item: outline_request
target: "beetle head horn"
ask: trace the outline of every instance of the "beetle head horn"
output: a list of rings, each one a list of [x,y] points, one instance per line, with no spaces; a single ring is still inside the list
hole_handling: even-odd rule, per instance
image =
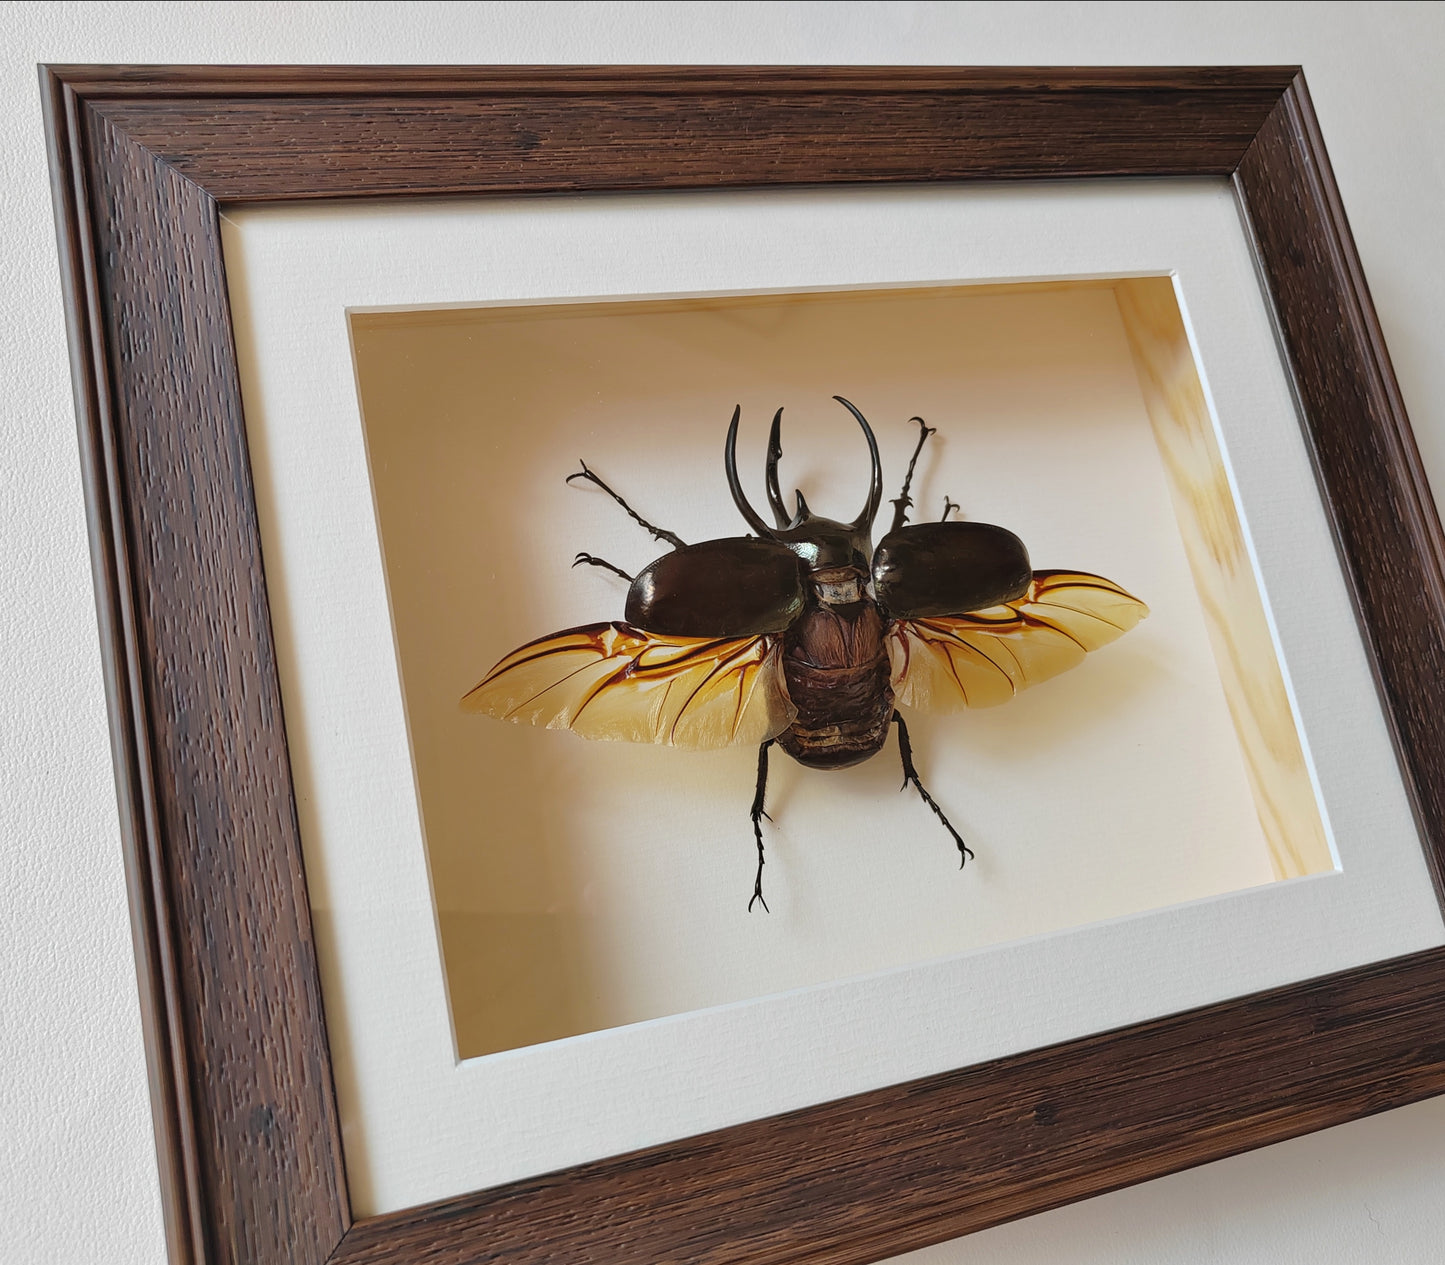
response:
[[[862,512],[852,523],[854,530],[870,532],[882,499],[882,475],[881,462],[875,436],[866,420],[858,409],[843,396],[833,397],[848,410],[858,422],[864,433],[869,447],[871,464],[871,483],[867,501]]]
[[[778,478],[778,462],[782,454],[780,436],[781,420],[783,409],[778,408],[772,423],[767,453],[766,472],[766,485],[769,504],[773,511],[778,528],[785,529],[791,525],[781,494]]]
[[[750,505],[742,489],[737,470],[736,457],[736,444],[741,412],[739,404],[735,409],[729,428],[725,448],[725,469],[730,491],[736,507],[753,530],[762,538],[774,539],[774,532]],[[774,418],[774,437],[778,434],[780,425],[779,418]],[[770,485],[769,492],[771,501],[772,489]],[[775,472],[771,479],[775,483]]]

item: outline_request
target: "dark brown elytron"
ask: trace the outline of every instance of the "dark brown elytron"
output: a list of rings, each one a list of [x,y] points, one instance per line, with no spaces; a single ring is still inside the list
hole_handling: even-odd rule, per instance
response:
[[[1103,577],[1071,571],[1033,571],[1023,541],[1002,527],[962,520],[907,524],[911,482],[919,453],[934,430],[915,417],[920,430],[887,533],[874,549],[872,528],[882,502],[882,469],[875,435],[861,412],[839,395],[867,438],[872,470],[868,499],[858,517],[845,523],[811,513],[800,491],[790,515],[779,488],[782,409],[774,415],[766,462],[766,494],[776,522],[770,526],[747,501],[738,477],[735,457],[741,408],[734,410],[725,445],[725,469],[733,501],[755,535],[688,544],[643,519],[586,465],[571,477],[596,484],[670,550],[634,576],[585,552],[574,561],[604,567],[630,582],[624,622],[590,625],[539,639],[506,656],[463,700],[463,706],[498,718],[571,729],[585,737],[661,743],[697,748],[756,743],[759,769],[751,814],[758,859],[752,903],[762,901],[763,819],[769,750],[775,743],[805,767],[846,768],[879,752],[896,724],[905,787],[911,783],[953,839],[963,863],[973,854],[919,779],[905,722],[896,706],[989,706],[1079,663],[1087,652],[1114,640],[1148,614],[1144,604]]]

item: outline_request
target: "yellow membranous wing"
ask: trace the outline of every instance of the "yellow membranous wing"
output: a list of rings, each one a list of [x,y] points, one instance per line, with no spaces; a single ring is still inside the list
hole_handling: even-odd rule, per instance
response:
[[[897,621],[890,631],[889,645],[896,702],[911,707],[989,707],[1008,701],[1019,691],[1080,664],[1086,654],[1118,638],[1149,614],[1146,605],[1112,582],[1099,576],[1069,571],[1035,571],[1028,591],[1014,602],[962,615]]]
[[[461,702],[464,709],[503,719],[553,728],[568,728],[586,738],[657,743],[699,749],[762,743],[785,729],[795,714],[781,681],[780,638],[768,635],[737,639],[683,638],[650,634],[616,621],[567,630],[525,645],[503,659]]]

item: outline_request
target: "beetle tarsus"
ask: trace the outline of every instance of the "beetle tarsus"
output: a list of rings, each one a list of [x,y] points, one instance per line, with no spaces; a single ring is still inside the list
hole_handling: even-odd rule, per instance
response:
[[[890,502],[894,507],[894,514],[890,531],[898,531],[907,521],[907,511],[914,503],[909,493],[918,458],[928,437],[936,432],[936,428],[929,427],[921,417],[915,416],[908,420],[920,424],[920,435],[907,469],[900,496]]]
[[[748,912],[752,911],[754,903],[761,903],[765,913],[770,911],[762,892],[762,874],[764,863],[764,847],[760,821],[765,817],[771,822],[773,818],[764,810],[764,802],[768,769],[768,750],[775,741],[771,739],[760,744],[756,790],[750,813],[757,849],[757,863],[754,891],[748,905]]]
[[[900,790],[905,789],[911,783],[952,837],[960,853],[960,869],[975,855],[951,824],[936,802],[922,784],[913,762],[911,744],[905,723],[900,713],[895,710],[892,720],[898,727],[899,747],[904,777]]]
[[[584,563],[607,570],[622,578],[630,584],[634,577],[613,564],[584,552],[579,552],[572,563],[573,567]]]
[[[952,501],[948,496],[945,496],[945,502],[943,512],[939,521],[948,521],[952,511],[961,510],[961,505]]]
[[[567,476],[566,482],[570,483],[574,480],[583,479],[596,485],[606,493],[627,513],[630,518],[659,540],[667,542],[674,548],[685,548],[685,542],[672,532],[657,527],[643,518],[617,493],[582,461],[580,471]]]

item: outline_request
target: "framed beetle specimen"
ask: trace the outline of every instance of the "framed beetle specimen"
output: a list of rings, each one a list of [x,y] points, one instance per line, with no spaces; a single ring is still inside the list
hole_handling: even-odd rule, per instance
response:
[[[733,502],[756,535],[689,544],[644,520],[584,463],[580,476],[604,490],[643,528],[675,549],[634,576],[584,552],[575,561],[608,569],[629,583],[626,623],[590,625],[532,642],[504,658],[463,700],[464,706],[501,718],[567,728],[584,735],[703,748],[751,742],[758,746],[758,777],[750,815],[758,853],[752,900],[767,908],[762,889],[768,751],[775,743],[805,767],[840,770],[877,754],[895,725],[905,785],[912,785],[953,839],[963,864],[974,855],[919,779],[904,718],[894,707],[895,690],[910,703],[994,704],[1075,664],[1137,623],[1148,607],[1103,577],[1069,572],[1033,572],[1022,540],[992,524],[947,520],[907,526],[913,472],[932,429],[916,416],[920,431],[887,533],[874,551],[870,540],[884,490],[877,442],[867,420],[847,399],[836,397],[861,425],[872,458],[868,501],[857,517],[845,523],[813,514],[799,489],[793,514],[786,509],[779,486],[782,408],[774,415],[768,447],[766,491],[776,522],[771,527],[748,502],[736,469],[739,405],[728,428],[724,461]]]
[[[288,674],[288,710],[353,734],[364,751],[410,746],[422,828],[387,814],[413,791],[379,763],[365,769],[365,812],[307,833],[345,839],[347,872],[372,852],[427,858],[453,1035],[464,1058],[589,1032],[620,1041],[626,1025],[858,978],[1034,936],[1335,869],[1302,747],[1237,515],[1210,495],[1223,470],[1171,278],[869,288],[397,309],[385,301],[417,292],[415,269],[394,284],[383,268],[343,297],[314,273],[306,287],[332,309],[358,304],[338,365],[354,358],[370,470],[345,498],[378,514],[348,521],[345,540],[379,531],[389,609],[363,597],[374,562],[360,555],[321,564],[291,544],[337,536],[334,508],[315,518],[316,488],[357,423],[300,379],[315,375],[315,353],[248,397],[262,439],[264,500],[295,526],[264,538],[288,576],[289,623],[304,625],[309,682]],[[779,420],[780,469],[816,515],[852,520],[873,493],[868,437],[842,406],[805,388],[842,379],[866,405],[889,498],[914,464],[909,497],[960,518],[963,537],[1007,523],[1041,565],[1081,558],[1156,612],[1117,646],[1088,656],[1056,626],[1065,617],[1088,645],[1138,609],[1123,597],[1113,625],[1054,608],[1052,625],[964,621],[920,693],[902,700],[918,777],[980,862],[955,875],[959,853],[888,753],[834,773],[772,758],[756,834],[743,816],[756,794],[758,747],[791,699],[766,687],[767,634],[744,641],[734,674],[716,664],[717,639],[644,648],[656,635],[595,626],[599,615],[625,614],[629,580],[572,560],[579,552],[642,576],[660,549],[576,463],[620,493],[643,519],[687,542],[726,539],[740,529],[725,481],[727,423],[740,397],[738,484],[749,504],[767,505],[769,426],[779,397],[795,400]],[[1220,296],[1247,284],[1250,265],[1227,197],[1204,190],[1128,194],[1175,236],[1237,235],[1188,257],[1129,226],[1124,259],[1173,258],[1207,350],[1219,330],[1266,329],[1262,312],[1212,311],[1199,275],[1230,276]],[[527,715],[644,740],[647,749],[477,721],[457,706],[485,666],[548,627],[594,628],[511,656],[505,685]],[[229,248],[244,265],[251,328],[273,325],[263,292],[305,270],[310,235],[269,231],[266,217],[240,216]],[[1227,421],[1260,433],[1260,401],[1241,409],[1230,380],[1274,383],[1271,429],[1294,433],[1286,386],[1267,363],[1230,354],[1211,380]],[[394,631],[399,659],[366,677],[400,681],[406,728],[377,722],[398,704],[345,667],[366,627]],[[791,224],[770,214],[756,236],[798,259],[797,231],[834,213],[814,197]],[[1046,214],[1069,217],[1097,247],[1120,205],[1072,197]],[[417,259],[389,219],[346,231],[373,258]],[[741,917],[759,833],[767,850],[768,929]],[[998,238],[963,192],[947,208],[955,238]],[[1019,696],[996,662],[1073,670]],[[481,286],[494,267],[485,215],[466,215]],[[355,774],[318,754],[311,768],[339,804]],[[282,317],[259,359],[279,368],[300,333]],[[993,215],[1057,238],[1056,228],[991,195]],[[607,646],[658,655],[662,668],[633,677]],[[1268,567],[1287,583],[1304,556],[1268,540]],[[1274,962],[1280,951],[1236,931],[1237,957]],[[1288,641],[1315,637],[1325,614],[1299,622],[1280,611]],[[389,941],[389,971],[436,949]],[[478,284],[451,268],[427,300]],[[381,960],[355,967],[356,988],[374,993]],[[585,243],[549,243],[572,275]],[[369,881],[398,892],[414,881],[389,868]],[[947,276],[967,264],[933,247],[931,262]],[[1274,468],[1260,491],[1278,505],[1286,482]],[[1147,407],[1139,386],[1144,373],[1167,388]],[[938,423],[921,451],[915,408]],[[786,607],[797,564],[779,559]],[[1327,739],[1315,754],[1338,782]],[[919,261],[885,261],[915,276]]]
[[[1436,1029],[1445,965],[1433,891],[1445,802],[1439,535],[1300,75],[1293,68],[1171,71],[741,70],[60,70],[45,80],[119,769],[173,1259],[180,1261],[522,1261],[630,1253],[637,1259],[864,1261],[1429,1094],[1445,1087]],[[331,744],[380,751],[290,684],[315,669],[318,642],[294,635],[302,597],[351,584],[384,593],[383,571],[298,571],[266,534],[295,503],[264,372],[273,350],[249,285],[264,273],[221,249],[272,201],[322,202],[353,216],[345,256],[390,214],[349,200],[440,195],[476,199],[457,208],[416,199],[438,232],[482,207],[501,231],[485,264],[563,270],[606,251],[548,250],[539,232],[579,211],[639,215],[657,260],[689,258],[664,220],[711,213],[698,191],[800,221],[885,211],[906,245],[908,215],[952,216],[972,182],[1168,176],[1212,181],[1202,197],[1246,219],[1239,259],[1263,279],[1252,301],[1285,352],[1277,386],[1298,402],[1301,456],[1280,495],[1314,497],[1310,594],[1278,601],[1271,540],[1308,550],[1286,515],[1219,555],[1220,592],[1259,563],[1277,617],[1258,624],[1290,654],[1291,615],[1315,599],[1362,623],[1364,639],[1321,637],[1378,696],[1356,708],[1371,786],[1388,787],[1378,856],[1360,849],[1359,797],[1329,798],[1340,773],[1309,725],[1310,689],[1277,691],[1302,717],[1327,807],[1328,827],[1261,834],[1301,879],[1232,892],[1216,922],[1188,903],[1080,931],[1092,947],[1137,935],[1127,976],[1102,947],[1039,973],[1048,937],[1009,945],[986,972],[959,951],[924,967],[943,993],[976,975],[968,1008],[909,1009],[919,996],[887,973],[471,1060],[409,1015],[400,960],[358,993],[318,943],[354,948],[433,915],[425,881],[380,887],[311,850],[313,825],[365,825],[400,802],[356,781],[351,804],[311,776]],[[1338,893],[1371,882],[1390,917],[1354,920],[1359,937],[1201,996],[1142,991],[1259,928],[1277,904],[1345,920]],[[1008,259],[924,276],[920,264],[834,278],[836,288],[1012,278],[1107,278],[1142,407],[1176,398],[1124,282],[1169,275],[1176,264],[1135,258],[1075,269]],[[389,1102],[368,1114],[376,1076],[394,1083],[468,1082],[488,1125],[430,1098],[417,1133],[493,1167],[381,1189],[372,1158],[418,1168]],[[803,232],[779,244],[765,272],[669,287],[644,279],[648,250],[590,291],[516,287],[514,301],[817,288],[785,267]],[[739,387],[744,417],[841,393],[868,416],[942,424],[963,411],[832,381]],[[1241,416],[1217,367],[1250,354],[1200,289],[1210,271],[1197,257],[1178,272],[1202,353],[1223,434]],[[1085,690],[1092,667],[1137,656],[1176,605],[1092,543],[1083,564],[1147,598],[1151,619],[1049,690]],[[673,1082],[709,1044],[768,1058],[696,1111]],[[1198,481],[1198,521],[1286,466],[1237,438],[1221,479]],[[547,592],[516,612],[495,601],[486,661],[571,618]],[[349,637],[349,686],[366,691],[395,660],[365,658],[371,634],[333,604],[329,624]],[[1012,453],[955,499],[1048,476]],[[1051,978],[1059,1027],[1037,1025],[1025,1007],[1028,979]],[[686,539],[718,539],[684,523],[687,481],[642,480],[641,488],[679,486],[677,517],[646,511]],[[1043,559],[1039,528],[970,502],[968,517],[1008,525]],[[511,531],[519,553],[556,544],[550,514]],[[313,364],[313,390],[345,399],[351,387],[330,356]],[[487,428],[490,460],[461,471],[512,469],[508,433]],[[561,812],[553,783],[516,781],[516,799]],[[587,1118],[596,1106],[601,1133],[583,1145],[547,1111]],[[1182,425],[1158,464],[1184,471],[1194,450]],[[305,248],[322,217],[292,208],[286,231]],[[354,413],[351,448],[331,458],[367,481]],[[719,413],[687,409],[704,426],[715,472]],[[557,737],[462,719],[516,743]],[[345,514],[329,482],[310,482],[313,504]],[[627,194],[620,198],[507,201],[506,194]],[[833,1039],[857,1015],[869,1016],[869,1040]],[[986,467],[986,434],[969,429],[965,450]],[[412,1079],[375,1058],[377,1031]],[[1012,1042],[967,1042],[998,1019]],[[389,466],[371,450],[382,517]],[[781,901],[749,934],[779,935]],[[1017,193],[982,187],[979,215]],[[653,750],[598,755],[613,771]],[[452,266],[490,249],[473,234]],[[588,550],[619,565],[609,539]],[[670,774],[657,795],[686,798]],[[312,533],[323,550],[347,531]]]

